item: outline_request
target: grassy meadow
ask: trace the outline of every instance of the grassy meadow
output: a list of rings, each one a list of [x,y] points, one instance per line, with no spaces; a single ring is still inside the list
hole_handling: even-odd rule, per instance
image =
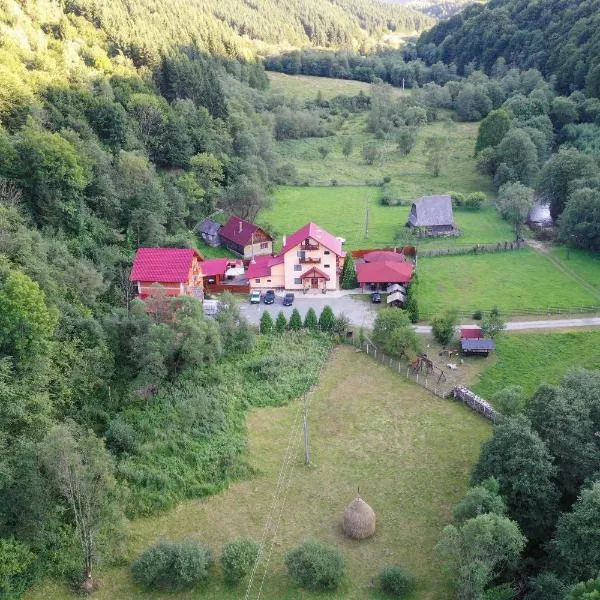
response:
[[[562,266],[585,280],[587,284],[595,288],[600,292],[600,254],[585,250],[571,249],[563,247],[552,247],[549,252],[549,255],[560,262]]]
[[[508,385],[515,384],[523,386],[527,395],[531,396],[540,383],[558,383],[563,375],[570,369],[580,367],[591,369],[600,369],[600,331],[577,331],[565,333],[524,333],[503,335],[498,341],[495,355],[489,358],[491,364],[481,372],[473,387],[476,392],[487,398]]]
[[[492,435],[489,423],[460,404],[436,398],[348,346],[336,348],[311,398],[309,420],[313,466],[304,467],[300,430],[295,439],[290,485],[261,594],[265,600],[300,599],[304,598],[383,599],[369,584],[383,565],[400,564],[416,577],[417,589],[411,598],[422,600],[449,600],[454,596],[434,550],[443,526],[451,519],[452,509],[467,489],[471,468],[479,453],[480,445]],[[248,460],[256,475],[251,480],[234,483],[229,490],[212,497],[184,502],[171,512],[131,522],[131,559],[162,536],[177,539],[193,536],[210,545],[218,555],[224,542],[243,533],[260,539],[292,427],[301,406],[298,400],[286,407],[253,410],[248,417],[249,451]],[[313,594],[293,586],[284,569],[284,554],[310,536],[338,545],[345,557],[348,569],[341,588],[333,593]],[[244,597],[245,585],[233,589],[224,585],[216,566],[207,585],[174,595],[149,592],[133,584],[127,565],[97,571],[102,588],[92,596],[96,600],[130,600],[174,597],[181,599],[210,598],[216,600]],[[355,496],[358,488],[377,513],[378,527],[374,538],[360,542],[348,540],[341,531],[340,520],[345,507]],[[66,588],[46,582],[28,593],[27,600],[67,600],[74,597]],[[251,596],[256,598],[265,565],[259,568]]]
[[[550,261],[548,257],[529,248],[513,252],[427,258],[421,258],[418,263],[419,281],[419,300],[422,313],[433,314],[448,306],[470,311],[478,309],[488,310],[496,304],[503,311],[516,313],[536,310],[542,313],[548,307],[574,308],[599,304],[597,297]]]

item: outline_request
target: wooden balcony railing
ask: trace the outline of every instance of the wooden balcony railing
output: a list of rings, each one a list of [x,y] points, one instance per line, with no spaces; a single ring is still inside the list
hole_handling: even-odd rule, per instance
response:
[[[305,242],[301,244],[301,250],[318,250],[319,248],[319,244],[315,244]]]
[[[313,257],[301,257],[298,261],[302,264],[317,264],[321,263],[321,258]]]

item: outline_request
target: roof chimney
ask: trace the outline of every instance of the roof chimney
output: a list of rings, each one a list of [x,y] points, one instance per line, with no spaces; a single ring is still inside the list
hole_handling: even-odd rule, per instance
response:
[[[239,222],[239,231],[240,235],[242,233],[243,225],[242,221],[240,219]]]
[[[283,234],[282,239],[282,247],[285,247],[287,239],[285,234],[284,236]]]

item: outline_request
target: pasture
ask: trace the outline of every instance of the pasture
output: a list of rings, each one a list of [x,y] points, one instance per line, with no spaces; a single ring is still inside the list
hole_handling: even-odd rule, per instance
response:
[[[366,131],[366,116],[361,113],[335,123],[336,135],[323,138],[308,138],[300,140],[286,140],[277,143],[277,149],[282,161],[291,163],[297,168],[297,181],[311,185],[328,185],[334,180],[341,185],[363,185],[367,182],[381,181],[385,177],[390,177],[393,190],[404,200],[410,200],[424,195],[453,191],[466,193],[481,191],[493,196],[490,179],[476,171],[473,153],[478,127],[478,123],[461,123],[450,120],[434,122],[420,128],[415,146],[407,156],[400,153],[393,141],[376,139],[374,135]],[[446,136],[449,141],[446,166],[438,177],[434,177],[428,168],[425,150],[425,139],[430,136]],[[368,165],[360,153],[367,142],[377,142],[383,156],[373,165]],[[342,152],[343,145],[349,136],[353,142],[353,152],[346,158]],[[320,147],[326,147],[330,152],[324,159],[319,152]]]
[[[412,598],[423,600],[449,600],[454,596],[434,549],[444,525],[450,521],[453,507],[467,490],[471,468],[479,453],[480,445],[491,436],[491,424],[458,403],[436,398],[350,347],[342,346],[335,349],[310,400],[309,422],[313,465],[304,467],[300,429],[293,438],[293,462],[285,506],[277,529],[261,596],[266,600],[314,598],[371,599],[383,598],[369,584],[383,565],[400,564],[416,577],[418,587]],[[260,538],[272,501],[273,494],[292,427],[302,405],[296,401],[285,407],[252,410],[248,418],[248,460],[254,475],[250,480],[234,483],[227,491],[211,497],[185,502],[165,514],[131,522],[130,557],[134,558],[145,548],[161,537],[177,539],[192,536],[210,545],[217,554],[226,540],[245,534]],[[315,595],[292,585],[284,569],[284,555],[308,536],[336,544],[347,559],[347,572],[339,591]],[[358,488],[377,513],[378,527],[374,538],[360,542],[348,540],[341,531],[340,518],[345,507],[355,496]],[[98,571],[101,588],[93,597],[98,600],[164,599],[167,595],[149,592],[132,584],[128,564]],[[245,585],[235,589],[225,586],[216,566],[207,585],[168,597],[226,599],[244,596]],[[28,600],[64,600],[75,597],[66,589],[46,582],[27,594]],[[256,597],[264,570],[259,568],[251,597]]]
[[[562,246],[558,247],[550,247],[549,255],[556,260],[558,260],[563,267],[570,271],[577,277],[584,279],[588,285],[592,286],[600,292],[600,254],[585,250],[571,249]]]
[[[491,364],[482,371],[473,386],[474,390],[485,398],[489,398],[496,392],[511,384],[522,385],[527,395],[531,396],[540,383],[558,383],[563,375],[572,368],[600,369],[600,331],[578,331],[565,333],[524,333],[503,335],[498,341],[495,356],[488,358]]]
[[[511,252],[428,258],[421,258],[418,263],[419,283],[419,303],[423,318],[427,318],[445,308],[455,308],[466,311],[473,311],[477,309],[488,310],[495,305],[507,313],[524,314],[531,312],[542,315],[548,307],[575,309],[581,306],[598,306],[598,297],[558,267],[546,256],[529,248]]]
[[[277,235],[279,246],[282,234],[288,235],[310,221],[314,221],[332,233],[346,239],[346,247],[350,249],[393,246],[396,230],[404,228],[410,210],[410,206],[383,206],[379,201],[381,189],[373,186],[313,187],[296,187],[284,186],[276,189],[272,207],[259,215],[258,221]],[[514,236],[509,225],[501,219],[493,207],[488,206],[479,211],[460,209],[455,210],[455,220],[463,235],[451,238],[426,239],[416,238],[413,243],[421,248],[443,247],[512,240]],[[365,232],[368,206],[368,238]]]

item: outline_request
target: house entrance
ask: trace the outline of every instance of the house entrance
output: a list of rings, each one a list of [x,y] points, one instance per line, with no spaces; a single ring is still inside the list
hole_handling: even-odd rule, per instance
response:
[[[317,278],[311,278],[311,288],[314,289],[318,289],[319,285],[319,279]]]

